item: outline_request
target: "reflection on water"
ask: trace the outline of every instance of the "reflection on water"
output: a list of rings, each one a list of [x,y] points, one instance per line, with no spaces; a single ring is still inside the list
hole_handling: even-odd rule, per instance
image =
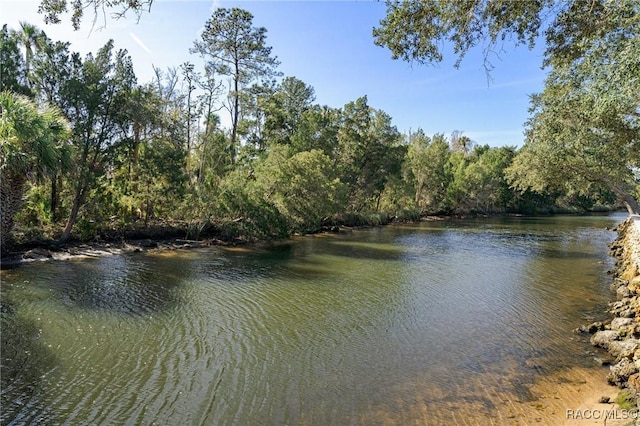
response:
[[[545,424],[575,397],[568,389],[603,380],[606,371],[593,365],[589,346],[570,330],[602,313],[610,294],[605,271],[611,267],[605,244],[615,236],[604,227],[616,225],[623,217],[594,216],[523,219],[496,219],[381,227],[342,236],[304,237],[276,248],[235,251],[219,249],[152,255],[137,254],[82,261],[31,264],[2,272],[2,424],[11,424],[273,424],[527,424],[533,416]]]

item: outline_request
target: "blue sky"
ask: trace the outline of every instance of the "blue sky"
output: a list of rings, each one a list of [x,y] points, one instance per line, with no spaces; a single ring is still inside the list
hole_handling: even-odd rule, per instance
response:
[[[500,47],[501,53],[490,57],[494,67],[489,83],[484,68],[482,50],[478,48],[469,53],[458,70],[453,67],[455,59],[452,54],[445,55],[445,62],[435,66],[425,66],[392,60],[389,50],[374,45],[371,31],[385,15],[385,2],[363,1],[291,1],[155,0],[150,13],[144,13],[138,23],[134,15],[116,21],[100,16],[92,29],[93,14],[88,15],[79,31],[73,31],[68,16],[59,25],[46,25],[37,11],[38,2],[26,0],[0,0],[1,23],[17,29],[21,20],[32,23],[45,31],[51,39],[72,42],[71,49],[82,53],[95,52],[112,37],[118,49],[127,49],[132,58],[139,83],[149,82],[153,76],[152,64],[164,70],[190,60],[201,68],[201,59],[188,53],[215,7],[240,7],[254,14],[254,25],[267,27],[267,42],[281,63],[279,69],[286,76],[294,76],[315,88],[317,103],[339,108],[363,95],[368,95],[369,105],[387,112],[402,133],[421,128],[429,135],[439,132],[448,134],[457,129],[480,144],[521,146],[523,142],[523,126],[528,116],[529,95],[542,90],[545,73],[540,67],[544,47],[540,45],[532,51],[523,46],[517,48],[508,43]]]

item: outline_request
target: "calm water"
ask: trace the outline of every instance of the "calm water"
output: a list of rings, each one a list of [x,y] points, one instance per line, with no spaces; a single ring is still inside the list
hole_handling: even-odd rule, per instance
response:
[[[234,251],[220,249],[106,257],[99,259],[36,263],[2,271],[2,424],[88,424],[231,425],[459,424],[522,423],[534,410],[549,411],[546,398],[559,386],[584,384],[589,376],[603,381],[606,373],[592,362],[589,345],[571,332],[574,327],[600,318],[611,295],[606,271],[613,266],[605,245],[616,236],[604,228],[615,226],[624,216],[608,216],[478,220],[450,223],[439,222],[377,228],[344,235],[302,237],[278,248]]]

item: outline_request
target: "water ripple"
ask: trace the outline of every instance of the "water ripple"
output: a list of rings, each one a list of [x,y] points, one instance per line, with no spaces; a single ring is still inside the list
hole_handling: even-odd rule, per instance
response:
[[[607,261],[604,245],[611,235],[602,229],[613,220],[548,219],[500,220],[380,228],[347,236],[306,237],[281,248],[240,253],[216,250],[154,256],[119,256],[80,262],[62,262],[3,271],[3,375],[8,370],[14,380],[8,387],[3,377],[2,403],[12,411],[2,417],[3,423],[134,424],[503,424],[532,411],[530,406],[539,396],[535,386],[548,375],[563,374],[576,380],[591,371],[577,361],[585,349],[571,340],[571,329],[609,297],[604,271]],[[567,375],[567,365],[581,365],[576,376]],[[24,346],[33,357],[19,353]]]

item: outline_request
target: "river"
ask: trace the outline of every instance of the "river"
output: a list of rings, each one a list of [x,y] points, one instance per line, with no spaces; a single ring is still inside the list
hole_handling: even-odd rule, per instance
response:
[[[428,222],[372,228],[349,233],[298,237],[271,248],[221,248],[122,255],[92,259],[30,263],[2,271],[2,403],[1,424],[283,425],[416,424],[552,424],[596,386],[606,385],[606,367],[596,366],[588,339],[571,332],[578,326],[603,318],[611,294],[607,272],[613,265],[606,246],[616,235],[605,227],[613,227],[625,217],[619,215],[484,219]]]

